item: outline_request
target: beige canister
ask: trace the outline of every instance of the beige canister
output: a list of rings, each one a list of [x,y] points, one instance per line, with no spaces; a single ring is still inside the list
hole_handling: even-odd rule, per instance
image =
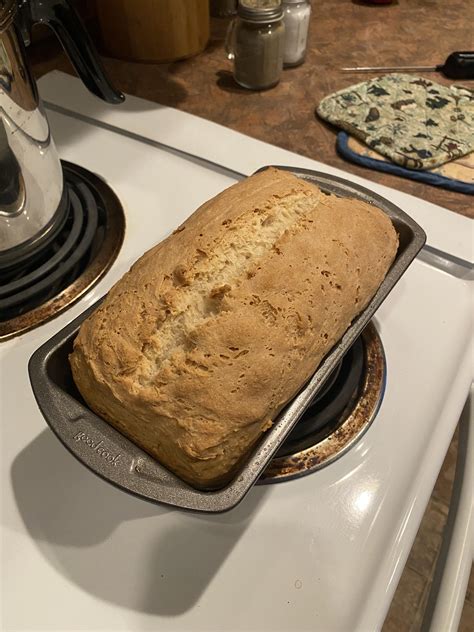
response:
[[[209,37],[209,0],[96,0],[97,13],[100,27],[103,51],[110,56],[120,59],[148,62],[164,62],[190,57],[200,52],[206,47]]]

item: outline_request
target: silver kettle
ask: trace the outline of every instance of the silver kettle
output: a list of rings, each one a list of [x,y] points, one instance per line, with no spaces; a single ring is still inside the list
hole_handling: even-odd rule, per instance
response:
[[[30,71],[25,48],[29,40],[30,26],[36,22],[49,25],[60,40],[79,76],[90,91],[109,103],[121,103],[125,97],[109,83],[95,48],[80,19],[68,0],[0,0],[0,263],[13,260],[24,251],[33,249],[43,241],[53,229],[65,196],[62,167],[51,135],[47,118],[39,98],[35,81]]]

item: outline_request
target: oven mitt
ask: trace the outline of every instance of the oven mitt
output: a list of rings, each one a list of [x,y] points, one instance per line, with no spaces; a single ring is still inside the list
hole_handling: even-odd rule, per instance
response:
[[[343,129],[395,163],[404,167],[421,170],[431,169],[474,151],[474,91],[464,87],[456,86],[446,87],[424,78],[408,74],[394,73],[369,80],[337,92],[323,99],[317,109],[318,116]]]
[[[364,167],[404,177],[449,190],[467,194],[474,195],[474,152],[438,167],[428,170],[415,170],[400,166],[389,161],[381,155],[347,134],[346,132],[342,131],[337,134],[336,148],[339,155],[349,161]]]

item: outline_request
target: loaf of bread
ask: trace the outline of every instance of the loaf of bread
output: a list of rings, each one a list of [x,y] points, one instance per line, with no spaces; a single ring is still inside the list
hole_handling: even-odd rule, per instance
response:
[[[208,489],[222,486],[237,472],[246,456],[286,403],[298,392],[359,312],[363,310],[378,289],[395,256],[399,239],[390,220],[381,210],[359,200],[338,198],[286,172],[271,168],[238,183],[204,204],[173,234],[142,256],[113,288],[98,309],[82,324],[70,358],[75,383],[90,408],[193,487]]]

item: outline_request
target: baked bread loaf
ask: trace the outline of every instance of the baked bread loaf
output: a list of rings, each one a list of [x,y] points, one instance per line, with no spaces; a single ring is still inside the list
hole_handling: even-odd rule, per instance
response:
[[[169,237],[142,256],[110,292],[98,309],[81,325],[70,359],[74,381],[90,408],[192,486],[212,489],[224,485],[236,472],[239,465],[285,404],[297,393],[379,287],[396,254],[398,239],[390,219],[380,210],[359,200],[337,198],[286,172],[271,168],[236,184],[204,204]]]

